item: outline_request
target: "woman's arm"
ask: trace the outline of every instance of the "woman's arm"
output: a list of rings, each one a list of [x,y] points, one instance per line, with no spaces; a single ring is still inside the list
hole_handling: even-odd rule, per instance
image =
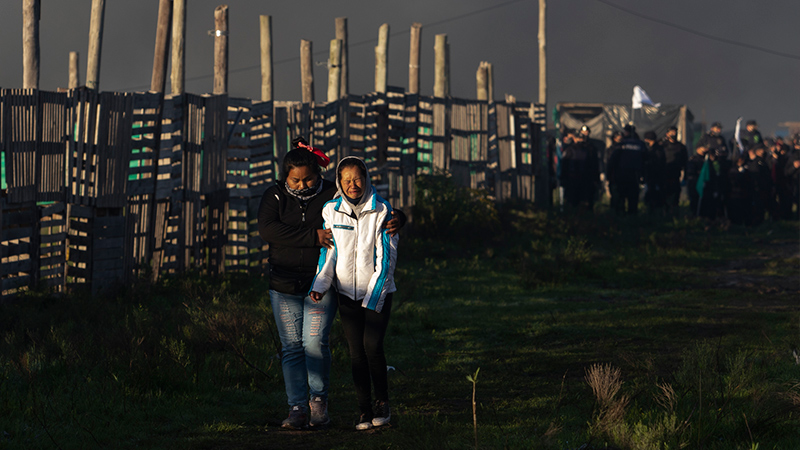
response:
[[[317,272],[312,283],[309,295],[314,301],[318,301],[322,296],[330,287],[335,276],[335,272],[337,252],[335,241],[333,241],[333,245],[329,248],[324,246],[321,249],[317,268]],[[325,229],[329,229],[331,209],[325,207],[322,213]]]
[[[388,231],[382,227],[377,227],[374,239],[375,253],[375,270],[370,280],[365,296],[364,303],[367,308],[380,312],[382,308],[384,300],[388,290],[392,285],[392,280],[396,265],[397,251],[397,247],[399,239],[397,235],[390,235]],[[387,202],[386,209],[380,213],[377,219],[378,223],[382,223],[390,216],[391,208]]]

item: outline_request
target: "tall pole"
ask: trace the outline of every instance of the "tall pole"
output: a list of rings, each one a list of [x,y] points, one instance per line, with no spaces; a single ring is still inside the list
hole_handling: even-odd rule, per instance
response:
[[[546,0],[539,0],[539,22],[538,37],[539,59],[539,103],[546,106],[547,100],[546,54],[546,36],[545,32],[546,16]]]
[[[341,67],[342,41],[338,39],[334,39],[330,41],[329,62],[329,72],[327,98],[327,102],[334,102],[340,98],[341,76]]]
[[[218,95],[227,94],[228,90],[228,5],[221,5],[216,8],[214,13],[215,21],[215,30],[214,34],[215,38],[214,53],[214,75],[213,94]]]
[[[310,103],[314,102],[314,82],[313,75],[312,42],[307,40],[301,40],[301,97],[303,103]]]
[[[260,15],[260,42],[261,64],[261,101],[272,101],[274,92],[273,88],[272,35],[272,16],[266,15]]]
[[[434,93],[434,97],[443,98],[446,96],[446,58],[447,34],[437,34],[435,37],[435,44],[434,48],[435,56],[435,72]]]
[[[375,91],[379,93],[385,93],[387,88],[388,68],[388,51],[389,29],[389,24],[385,23],[380,26],[379,31],[378,44],[375,48]]]
[[[153,66],[150,89],[152,92],[163,93],[165,89],[166,81],[166,71],[168,63],[168,50],[170,37],[172,14],[172,0],[160,0],[159,4]]]
[[[100,67],[103,27],[105,0],[92,0],[87,64],[86,85],[89,89],[99,90],[99,85]]]
[[[538,46],[539,50],[539,98],[537,107],[540,116],[536,118],[536,107],[531,113],[535,122],[538,122],[540,129],[540,138],[538,143],[532,143],[538,151],[534,183],[534,204],[541,209],[548,209],[552,202],[552,192],[550,186],[550,168],[551,160],[548,154],[546,133],[547,125],[547,94],[546,49],[546,0],[539,0]]]
[[[494,102],[494,93],[493,70],[493,64],[488,62],[486,63],[487,79],[487,93],[489,102]]]
[[[488,76],[486,63],[487,62],[483,61],[479,63],[479,67],[476,73],[477,100],[482,101],[488,101]]]
[[[79,56],[78,52],[73,51],[69,53],[69,72],[68,89],[74,89],[80,86],[79,67]]]
[[[348,26],[346,17],[335,18],[335,38],[342,41],[341,50],[341,79],[339,92],[342,97],[349,95],[349,77],[348,54]]]
[[[171,91],[173,95],[180,95],[184,93],[185,75],[185,54],[184,50],[185,44],[186,0],[173,0],[173,7],[172,38],[171,61],[172,70],[171,73]]]
[[[23,89],[39,89],[39,60],[40,54],[39,35],[40,4],[39,0],[23,0]]]
[[[410,36],[409,67],[409,87],[408,92],[412,94],[419,94],[419,84],[420,78],[419,74],[420,70],[420,56],[421,36],[422,24],[414,22],[411,27]]]

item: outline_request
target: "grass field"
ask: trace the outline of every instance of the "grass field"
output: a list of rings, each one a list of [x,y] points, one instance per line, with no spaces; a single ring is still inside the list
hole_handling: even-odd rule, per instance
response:
[[[352,430],[357,411],[346,346],[338,320],[334,327],[330,412],[334,421],[328,430],[295,432],[279,428],[287,410],[265,280],[234,274],[217,280],[193,273],[153,285],[143,282],[126,287],[119,295],[92,299],[80,296],[54,297],[38,291],[0,307],[0,448],[315,449],[496,449],[800,449],[800,230],[797,223],[766,223],[755,230],[689,220],[667,220],[644,217],[621,219],[602,211],[592,217],[535,213],[523,205],[499,211],[499,226],[489,233],[459,235],[450,240],[401,237],[395,302],[387,342],[393,412],[392,426],[360,433]]]

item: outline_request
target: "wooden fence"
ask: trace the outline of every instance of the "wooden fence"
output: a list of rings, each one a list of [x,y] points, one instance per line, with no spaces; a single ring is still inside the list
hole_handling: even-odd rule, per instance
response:
[[[0,90],[0,156],[2,160],[2,193],[0,213],[0,299],[10,298],[33,286],[44,285],[56,291],[81,288],[95,292],[149,273],[152,277],[196,268],[213,274],[228,271],[265,272],[268,249],[257,233],[257,209],[264,190],[275,181],[278,165],[295,135],[304,136],[336,161],[349,154],[364,158],[381,193],[397,208],[411,208],[414,200],[414,179],[419,173],[449,172],[460,185],[488,190],[498,202],[511,198],[533,199],[534,161],[538,161],[539,121],[544,112],[530,103],[505,103],[435,98],[403,93],[402,89],[390,88],[386,94],[351,95],[339,101],[322,104],[303,104],[295,102],[261,102],[217,96],[187,94],[163,99],[158,94],[101,92],[79,89],[63,92],[10,89]],[[333,179],[332,169],[324,175]]]

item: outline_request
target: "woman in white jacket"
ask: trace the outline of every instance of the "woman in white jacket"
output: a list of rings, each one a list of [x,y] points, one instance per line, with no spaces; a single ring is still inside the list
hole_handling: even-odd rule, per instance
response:
[[[387,217],[391,217],[392,208],[388,202],[379,196],[370,182],[365,163],[357,157],[346,157],[340,161],[337,170],[337,196],[323,207],[324,228],[333,230],[334,249],[321,249],[317,273],[312,285],[310,295],[312,299],[321,298],[334,282],[338,292],[339,310],[351,357],[352,372],[361,414],[356,429],[361,430],[390,423],[387,371],[383,343],[391,311],[392,293],[396,290],[393,276],[396,263],[398,236],[390,236],[382,226]],[[375,392],[375,403],[370,399],[373,385]]]

